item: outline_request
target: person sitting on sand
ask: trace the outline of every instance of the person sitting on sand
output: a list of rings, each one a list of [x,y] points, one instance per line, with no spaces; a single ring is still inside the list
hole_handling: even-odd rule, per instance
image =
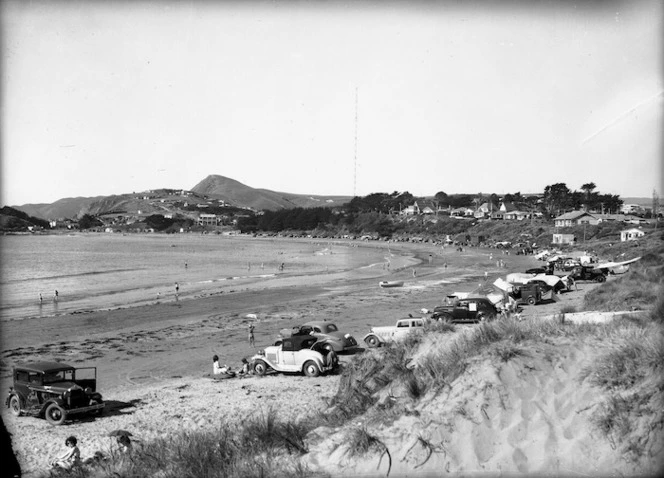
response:
[[[52,462],[51,461],[51,466],[55,468],[61,468],[65,470],[70,470],[76,465],[80,462],[80,451],[77,445],[77,440],[75,436],[71,436],[66,439],[65,444],[68,448],[66,452],[61,455]]]
[[[130,439],[127,435],[120,435],[117,439],[118,446],[121,453],[128,454],[132,452],[133,446]]]
[[[214,355],[213,358],[213,374],[216,375],[222,373],[220,364],[219,363],[219,357],[216,355]]]

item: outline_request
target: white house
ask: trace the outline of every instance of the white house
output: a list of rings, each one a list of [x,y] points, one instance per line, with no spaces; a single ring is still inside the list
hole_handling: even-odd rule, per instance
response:
[[[621,241],[625,241],[636,240],[640,237],[644,236],[646,234],[640,229],[636,228],[632,228],[630,229],[621,231]]]

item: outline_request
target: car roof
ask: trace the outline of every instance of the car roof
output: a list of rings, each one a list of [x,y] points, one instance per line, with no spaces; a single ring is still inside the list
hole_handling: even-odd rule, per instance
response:
[[[75,370],[75,367],[67,364],[56,362],[43,361],[41,362],[35,362],[16,365],[15,369],[37,372],[59,371],[62,370]]]
[[[304,322],[303,326],[322,326],[334,323],[327,321],[310,321],[305,323]]]

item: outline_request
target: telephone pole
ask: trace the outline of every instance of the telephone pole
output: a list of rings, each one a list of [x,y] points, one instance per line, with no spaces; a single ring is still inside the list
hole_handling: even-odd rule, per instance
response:
[[[358,90],[356,86],[355,93],[355,126],[354,149],[354,169],[353,192],[353,196],[356,197],[356,190],[357,168],[357,153],[358,131]]]

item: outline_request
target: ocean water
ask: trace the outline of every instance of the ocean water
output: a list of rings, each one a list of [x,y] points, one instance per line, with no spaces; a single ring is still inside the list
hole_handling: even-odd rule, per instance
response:
[[[183,299],[222,291],[245,284],[276,278],[339,271],[360,270],[385,261],[385,251],[348,244],[322,241],[295,241],[235,236],[179,234],[169,235],[74,234],[70,235],[0,236],[0,320],[4,321],[143,304],[161,300],[174,300],[176,282],[179,287],[178,298]],[[57,289],[59,298],[53,300]]]

